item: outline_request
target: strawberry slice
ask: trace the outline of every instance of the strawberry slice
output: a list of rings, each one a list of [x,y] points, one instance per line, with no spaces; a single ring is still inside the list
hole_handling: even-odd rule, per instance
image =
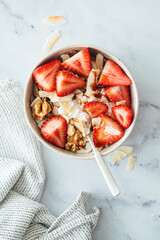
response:
[[[105,66],[103,70],[99,81],[98,84],[106,86],[126,86],[131,84],[132,82],[130,78],[126,75],[118,64],[113,61],[109,60],[107,60]]]
[[[90,114],[92,118],[96,118],[97,117],[101,114],[106,112],[108,108],[109,107],[105,104],[101,102],[96,101],[92,101],[90,102],[89,102],[84,105],[84,109]]]
[[[53,117],[48,119],[43,123],[43,124],[41,128],[41,132],[44,137],[50,142],[57,146],[58,147],[63,148],[65,147],[67,131],[67,124],[66,120],[62,117]]]
[[[85,85],[85,81],[82,79],[78,77],[73,74],[63,71],[59,71],[57,75],[56,88],[56,90],[57,96],[61,97],[67,95],[71,93],[75,90],[79,88],[81,88]]]
[[[105,114],[100,114],[99,116],[102,120],[105,123],[102,126],[102,127],[96,129],[95,127],[93,130],[93,141],[95,146],[98,147],[104,146],[108,144],[111,144],[117,141],[121,138],[123,137],[124,133],[122,128],[117,121],[110,117]]]
[[[67,70],[87,78],[88,77],[91,70],[91,63],[90,54],[88,48],[84,48],[79,52],[62,63],[62,67]]]
[[[56,76],[61,67],[61,62],[58,60],[54,60],[46,64],[41,66],[34,70],[33,75],[34,80],[37,84],[39,86],[45,91],[48,92],[52,92],[56,87]]]
[[[121,125],[122,126],[125,128],[128,128],[132,122],[132,113],[131,109],[126,106],[122,105],[118,105],[120,106],[116,106],[112,108],[112,111],[114,115],[117,120]]]
[[[113,87],[107,87],[105,90],[105,92],[108,98],[112,101],[116,103],[117,102],[124,100],[126,100],[126,106],[130,107],[131,103],[130,92],[130,87],[128,86],[117,86]]]

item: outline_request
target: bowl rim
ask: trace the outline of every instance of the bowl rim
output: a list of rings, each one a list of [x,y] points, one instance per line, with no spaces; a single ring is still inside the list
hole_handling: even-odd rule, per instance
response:
[[[113,147],[113,149],[108,150],[107,154],[106,152],[100,153],[104,156],[110,153],[115,150],[119,147],[124,143],[131,133],[135,125],[135,123],[137,119],[139,108],[139,99],[137,87],[134,79],[133,76],[130,71],[126,65],[122,60],[112,53],[102,48],[95,45],[89,44],[77,44],[73,45],[70,45],[62,47],[43,57],[42,57],[34,67],[30,73],[27,79],[24,92],[24,103],[25,117],[27,122],[35,136],[37,137],[40,142],[50,149],[55,152],[71,158],[85,160],[94,159],[94,154],[86,153],[89,156],[83,156],[83,153],[80,153],[72,155],[73,153],[69,151],[65,150],[66,151],[60,151],[63,150],[53,145],[52,146],[39,136],[33,128],[30,122],[27,111],[27,89],[29,84],[29,80],[35,68],[36,68],[49,58],[61,51],[63,51],[72,48],[86,48],[84,47],[92,48],[96,50],[104,53],[108,55],[122,65],[123,65],[122,70],[124,66],[125,67],[132,80],[132,84],[134,84],[134,90],[137,104],[135,107],[134,119],[133,120],[129,130],[120,140],[116,142],[118,146]]]

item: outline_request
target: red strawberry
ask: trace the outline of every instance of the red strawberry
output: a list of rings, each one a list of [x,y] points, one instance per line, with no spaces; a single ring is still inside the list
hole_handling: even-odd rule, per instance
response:
[[[41,128],[41,132],[44,137],[50,142],[57,146],[58,147],[63,148],[65,147],[67,131],[67,124],[66,120],[62,117],[53,117],[48,119],[43,123],[43,124]]]
[[[107,87],[105,90],[105,92],[107,96],[111,101],[115,102],[115,103],[119,101],[126,100],[126,106],[130,107],[131,103],[130,94],[130,87],[128,86],[117,86],[113,87]]]
[[[98,84],[106,86],[126,86],[131,84],[132,82],[130,78],[126,75],[118,64],[113,61],[109,60],[107,60],[105,66],[103,70],[99,81]]]
[[[73,74],[63,71],[59,71],[57,75],[56,88],[56,90],[57,96],[61,97],[67,95],[71,93],[75,90],[79,88],[81,88],[85,85],[85,81],[82,79],[78,77]]]
[[[122,128],[117,121],[110,117],[105,114],[100,114],[99,116],[102,120],[105,123],[102,126],[102,127],[95,129],[97,128],[94,128],[93,133],[93,141],[95,146],[98,147],[104,146],[108,144],[111,144],[119,140],[119,139],[123,137],[124,133]],[[112,135],[111,133],[112,131]]]
[[[96,101],[92,101],[90,102],[89,102],[84,105],[84,109],[90,114],[92,118],[96,118],[97,117],[101,114],[106,112],[108,108],[109,107],[105,104],[101,102]]]
[[[88,77],[91,70],[91,63],[90,54],[88,48],[84,48],[79,52],[62,63],[62,67],[69,71],[76,73],[84,77]]]
[[[34,70],[33,75],[34,80],[44,91],[51,92],[56,89],[56,76],[61,67],[61,62],[58,60],[54,60],[46,64],[41,66]]]
[[[126,106],[122,105],[118,105],[120,106],[116,106],[112,108],[112,111],[114,115],[117,120],[121,125],[122,126],[125,128],[128,128],[130,125],[132,121],[132,113],[131,109]]]

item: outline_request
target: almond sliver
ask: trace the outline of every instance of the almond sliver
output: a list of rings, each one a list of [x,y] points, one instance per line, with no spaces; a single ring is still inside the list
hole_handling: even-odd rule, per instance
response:
[[[133,168],[135,164],[136,158],[132,156],[129,158],[129,160],[127,166],[127,170],[129,170],[133,169]]]
[[[44,54],[50,50],[51,50],[56,41],[61,37],[59,30],[56,30],[50,34],[47,39],[44,45],[42,52]]]
[[[53,26],[57,26],[62,25],[68,22],[66,20],[63,16],[50,16],[42,20],[43,23]]]

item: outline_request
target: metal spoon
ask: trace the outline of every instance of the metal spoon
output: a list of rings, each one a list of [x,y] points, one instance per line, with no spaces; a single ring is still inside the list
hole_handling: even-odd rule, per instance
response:
[[[116,183],[111,173],[102,156],[99,151],[95,148],[94,144],[89,134],[87,137],[92,148],[94,153],[95,158],[100,169],[110,190],[113,196],[116,196],[120,194],[120,191],[117,184]]]

